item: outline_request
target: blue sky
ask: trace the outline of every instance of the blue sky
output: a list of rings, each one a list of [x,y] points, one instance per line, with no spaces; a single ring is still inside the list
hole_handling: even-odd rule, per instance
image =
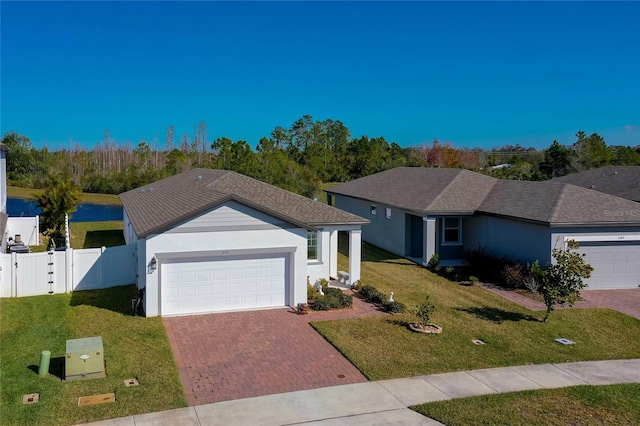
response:
[[[639,145],[640,134],[640,2],[236,2],[13,2],[1,1],[0,133],[13,130],[28,136],[36,147],[68,148],[68,139],[90,148],[102,140],[106,128],[118,143],[158,140],[162,148],[168,125],[175,126],[177,138],[205,119],[210,140],[221,136],[246,140],[253,146],[277,126],[287,128],[305,113],[317,120],[341,120],[355,136],[382,136],[405,147],[419,145],[437,138],[460,147],[491,147],[514,143],[546,149],[554,139],[570,145],[577,130],[600,133],[610,145]]]

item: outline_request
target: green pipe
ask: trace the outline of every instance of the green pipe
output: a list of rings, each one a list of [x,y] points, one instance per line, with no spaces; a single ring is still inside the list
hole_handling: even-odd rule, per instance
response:
[[[47,350],[41,352],[40,363],[38,373],[38,375],[43,376],[47,375],[49,371],[50,360],[51,356],[51,352]]]

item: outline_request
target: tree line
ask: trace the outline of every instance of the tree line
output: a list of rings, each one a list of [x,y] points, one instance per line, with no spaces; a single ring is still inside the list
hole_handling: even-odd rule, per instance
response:
[[[464,168],[504,179],[529,180],[544,180],[579,171],[611,165],[640,165],[640,146],[608,146],[603,138],[596,133],[589,135],[582,131],[576,132],[576,140],[572,145],[564,146],[555,141],[545,150],[509,145],[488,149],[455,148],[452,143],[435,140],[428,144],[404,148],[382,137],[354,136],[342,122],[330,119],[318,121],[305,114],[288,128],[276,127],[269,137],[262,137],[254,150],[247,141],[221,137],[209,142],[207,125],[203,120],[195,125],[193,134],[184,133],[176,140],[174,126],[167,127],[164,146],[160,149],[158,141],[140,141],[137,145],[116,142],[106,130],[102,141],[89,150],[77,144],[72,148],[53,151],[35,148],[27,136],[11,131],[3,135],[2,141],[9,150],[7,157],[7,178],[10,185],[34,188],[45,187],[51,175],[65,176],[86,192],[117,194],[191,168],[198,167],[232,170],[309,197],[317,196],[322,183],[347,181],[399,166]]]

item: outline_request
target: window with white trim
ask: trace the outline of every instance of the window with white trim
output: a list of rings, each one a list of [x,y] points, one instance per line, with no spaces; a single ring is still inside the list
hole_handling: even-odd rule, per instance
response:
[[[458,245],[462,244],[462,222],[461,218],[457,217],[448,217],[442,219],[442,245]]]
[[[389,208],[385,208],[385,215],[386,219],[391,219],[391,209]]]
[[[318,248],[317,231],[308,231],[308,239],[307,237],[308,245],[308,260],[318,260]]]

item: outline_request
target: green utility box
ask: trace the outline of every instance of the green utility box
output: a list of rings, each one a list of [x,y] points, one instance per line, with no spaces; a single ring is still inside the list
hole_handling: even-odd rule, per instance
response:
[[[66,345],[65,368],[65,380],[74,380],[105,377],[104,358],[104,352],[102,336],[67,340]]]

